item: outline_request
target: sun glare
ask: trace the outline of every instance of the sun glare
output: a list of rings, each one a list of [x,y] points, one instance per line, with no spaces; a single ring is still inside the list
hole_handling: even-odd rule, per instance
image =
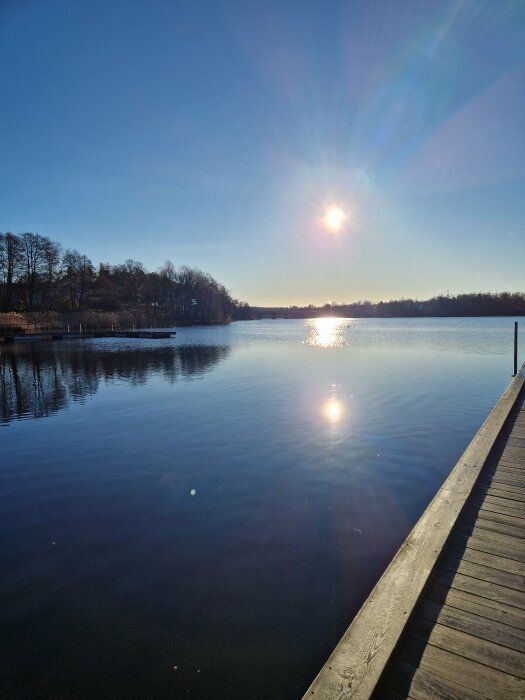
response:
[[[335,398],[331,398],[324,404],[323,408],[323,412],[327,420],[331,423],[338,423],[341,419],[343,411],[341,403]]]
[[[322,318],[313,319],[307,322],[307,327],[309,331],[309,337],[307,341],[308,344],[323,348],[329,348],[342,347],[345,343],[345,329],[348,322],[344,319],[332,317],[320,317]]]
[[[339,233],[342,229],[346,221],[347,217],[345,213],[341,207],[334,205],[332,205],[326,208],[322,221],[325,228],[332,233]]]

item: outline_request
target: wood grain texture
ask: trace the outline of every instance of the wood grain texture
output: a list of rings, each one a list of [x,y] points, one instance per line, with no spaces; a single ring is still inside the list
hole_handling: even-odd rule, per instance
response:
[[[385,680],[385,684],[403,694],[408,693],[407,697],[414,698],[414,700],[449,700],[453,698],[460,700],[480,700],[487,697],[464,686],[458,688],[457,684],[450,681],[425,669],[418,668],[406,663],[402,663],[396,669],[395,673],[390,673]]]
[[[417,604],[448,538],[515,405],[525,380],[525,364],[511,383],[399,550],[339,643],[304,696],[335,699],[370,698]],[[514,543],[517,538],[475,525],[469,531],[459,534],[461,548],[469,547],[496,556],[503,554],[513,560],[525,563],[525,548],[522,553]],[[461,574],[440,569],[440,576],[449,588],[455,588],[482,598],[503,587],[495,583],[483,581]],[[492,508],[507,509],[502,514],[519,518],[522,512],[520,506],[508,505],[509,499],[501,499],[506,503],[492,502]],[[514,589],[504,589],[508,591],[507,598],[525,604],[525,593]],[[512,476],[510,485],[525,488],[525,473]],[[464,633],[436,623],[435,627],[445,629],[438,635],[460,635]],[[507,554],[502,542],[508,546],[513,556]],[[500,660],[496,670],[505,665],[505,660]],[[484,645],[496,644],[481,639]],[[503,600],[504,605],[513,605],[507,600]],[[509,654],[520,654],[514,650],[509,650]],[[494,658],[499,659],[497,649]],[[489,496],[496,500],[500,496]]]
[[[463,658],[487,665],[492,668],[525,680],[525,654],[475,636],[441,624],[432,622],[418,617],[411,627],[411,632],[416,639],[458,655]]]
[[[428,599],[421,601],[416,610],[416,614],[423,619],[440,624],[459,631],[512,649],[525,654],[525,638],[521,630],[514,629],[506,624],[494,621],[468,611],[464,611],[447,605],[442,605]]]
[[[436,570],[436,580],[444,585],[482,597],[500,601],[505,604],[525,610],[525,593],[518,590],[497,584],[443,569]]]
[[[510,537],[506,535],[475,528],[470,535],[461,531],[454,535],[454,543],[476,550],[484,552],[498,556],[503,554],[507,558],[522,562],[525,562],[525,553],[522,542],[516,538]]]
[[[440,565],[446,570],[456,573],[462,574],[467,576],[499,585],[503,585],[525,593],[525,576],[519,575],[502,569],[478,564],[463,558],[459,560],[450,556],[440,560]],[[512,560],[507,561],[512,562]]]
[[[449,605],[468,612],[472,612],[483,617],[503,623],[521,630],[525,629],[525,611],[506,605],[500,601],[485,598],[451,588],[433,581],[426,592],[426,596],[430,599],[440,603]]]
[[[401,662],[406,661],[434,673],[451,681],[460,688],[463,686],[489,697],[505,699],[525,697],[525,681],[511,674],[505,673],[472,660],[413,638],[408,638],[401,655]],[[381,698],[383,688],[375,697]]]

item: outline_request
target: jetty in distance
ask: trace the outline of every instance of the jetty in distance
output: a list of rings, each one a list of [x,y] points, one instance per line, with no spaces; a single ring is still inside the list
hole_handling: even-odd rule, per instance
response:
[[[303,698],[343,699],[458,698],[525,698],[525,369],[523,365],[389,565]]]
[[[71,332],[67,330],[63,331],[49,331],[21,333],[0,332],[0,343],[11,343],[24,341],[28,342],[45,341],[53,341],[62,340],[66,338],[74,340],[82,339],[103,338],[129,338],[152,339],[164,339],[173,337],[177,333],[173,331],[138,330],[95,330],[77,331]]]

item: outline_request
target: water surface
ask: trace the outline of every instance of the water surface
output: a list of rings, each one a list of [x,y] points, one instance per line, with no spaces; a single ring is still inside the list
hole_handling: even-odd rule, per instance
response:
[[[296,698],[304,692],[395,552],[509,382],[512,369],[512,319],[317,320],[243,322],[216,328],[182,328],[169,340],[107,339],[0,346],[0,529],[3,550],[0,601],[2,698]]]

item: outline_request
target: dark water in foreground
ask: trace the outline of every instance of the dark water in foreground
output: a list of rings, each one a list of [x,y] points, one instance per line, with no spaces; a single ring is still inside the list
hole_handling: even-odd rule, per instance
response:
[[[306,689],[369,591],[510,380],[513,319],[328,320],[247,322],[220,328],[180,329],[172,340],[100,340],[0,347],[0,560],[1,698],[297,698]]]

